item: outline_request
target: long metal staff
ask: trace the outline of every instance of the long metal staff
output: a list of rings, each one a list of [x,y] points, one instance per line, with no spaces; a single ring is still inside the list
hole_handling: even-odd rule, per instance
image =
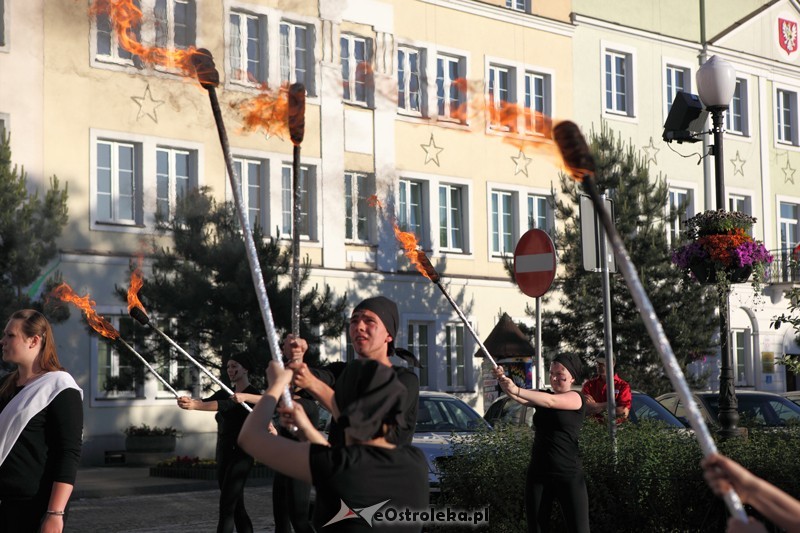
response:
[[[219,83],[219,74],[216,69],[211,53],[205,49],[198,49],[198,53],[192,56],[192,61],[196,71],[199,82],[208,93],[231,185],[233,196],[245,242],[246,253],[263,320],[271,348],[272,357],[283,369],[283,364],[278,336],[272,315],[265,285],[249,221],[244,210],[240,176],[236,171],[230,151],[228,138],[215,88]],[[290,409],[294,406],[288,387],[284,390],[283,397],[284,405]]]
[[[114,341],[128,349],[131,353],[137,357],[158,380],[177,398],[180,397],[176,390],[142,357],[137,351],[120,337],[117,337]]]
[[[620,235],[604,205],[603,200],[596,186],[594,176],[595,164],[585,139],[575,123],[565,120],[553,128],[553,138],[557,144],[566,165],[575,179],[582,182],[593,203],[610,241],[616,257],[618,265],[641,316],[647,330],[658,352],[671,383],[687,410],[688,419],[697,437],[705,457],[717,453],[717,448],[693,398],[687,382],[655,311],[645,291]],[[731,490],[723,497],[730,513],[739,520],[747,523],[747,516],[740,498],[735,491]]]
[[[289,86],[288,97],[288,122],[290,137],[293,143],[293,168],[292,237],[292,318],[291,323],[292,333],[296,338],[300,333],[300,230],[301,220],[302,190],[301,186],[302,182],[300,159],[301,145],[304,136],[305,94],[305,86],[301,83],[296,83]]]
[[[154,325],[145,312],[140,307],[132,307],[129,312],[130,316],[143,325],[147,325],[161,336],[199,369],[203,372],[214,382],[226,392],[232,396],[234,395],[234,391],[227,386],[215,376],[204,366],[183,349],[172,339],[160,329]],[[240,403],[247,411],[252,412],[252,408],[246,403]]]

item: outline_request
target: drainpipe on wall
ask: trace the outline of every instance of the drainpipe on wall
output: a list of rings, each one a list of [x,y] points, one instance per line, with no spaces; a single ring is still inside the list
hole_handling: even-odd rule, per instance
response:
[[[710,148],[709,135],[702,135],[703,172],[704,194],[704,210],[714,210],[718,208],[715,204],[716,192],[715,178],[712,172],[710,158],[706,157],[709,153]],[[698,60],[699,66],[702,66],[708,58],[708,47],[706,37],[705,18],[705,0],[700,0],[700,39],[702,48]],[[707,119],[705,129],[709,130],[708,121],[711,118]]]

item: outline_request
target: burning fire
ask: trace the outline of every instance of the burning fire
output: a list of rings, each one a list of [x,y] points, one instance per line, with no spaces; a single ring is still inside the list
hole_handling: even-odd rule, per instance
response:
[[[83,311],[87,321],[92,328],[101,335],[110,339],[115,340],[120,337],[119,332],[106,320],[97,314],[95,310],[96,302],[90,299],[89,295],[81,297],[66,283],[62,283],[54,288],[51,294],[63,301],[71,303]]]
[[[267,89],[266,85],[262,85],[262,92],[256,97],[231,105],[243,116],[244,131],[252,131],[263,130],[267,137],[274,135],[282,139],[289,134],[288,125],[289,103],[288,98],[289,84],[285,83],[276,91],[271,91]]]
[[[372,194],[374,195],[370,195],[367,199],[367,202],[368,206],[373,208],[382,209],[383,205],[380,201],[377,196],[377,195]]]
[[[439,277],[423,250],[419,249],[417,238],[413,233],[401,231],[396,222],[393,222],[395,236],[402,246],[404,250],[404,254],[423,276],[435,282]]]
[[[141,270],[137,267],[131,274],[130,285],[127,294],[128,309],[129,313],[135,308],[139,308],[144,313],[145,311],[143,305],[138,297],[138,293],[143,285],[143,278]]]

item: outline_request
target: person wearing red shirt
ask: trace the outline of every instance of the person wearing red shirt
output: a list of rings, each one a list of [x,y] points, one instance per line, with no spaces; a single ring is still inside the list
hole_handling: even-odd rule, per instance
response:
[[[601,422],[608,409],[606,379],[606,362],[605,357],[598,357],[596,362],[597,374],[585,382],[582,388],[582,392],[586,398],[587,406],[587,416],[592,416]],[[632,398],[630,385],[615,373],[614,378],[615,410],[618,422],[625,421],[628,417],[632,402]]]

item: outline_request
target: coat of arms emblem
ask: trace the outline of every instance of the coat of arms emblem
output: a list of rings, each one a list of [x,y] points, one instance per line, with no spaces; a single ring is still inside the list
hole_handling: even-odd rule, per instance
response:
[[[778,38],[780,47],[790,55],[797,51],[798,43],[798,22],[782,18],[778,18]]]

